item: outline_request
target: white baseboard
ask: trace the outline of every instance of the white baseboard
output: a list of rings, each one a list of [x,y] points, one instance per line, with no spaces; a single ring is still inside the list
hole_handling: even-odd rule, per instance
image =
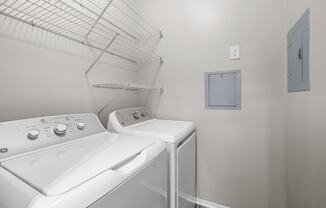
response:
[[[191,196],[182,192],[179,192],[179,197],[183,198],[183,199],[192,203],[198,205],[202,206],[206,208],[232,208],[230,207],[229,207],[222,205],[211,202],[198,198]]]
[[[229,207],[228,207],[214,203],[201,199],[197,198],[196,200],[196,204],[199,205],[209,208],[231,208]]]

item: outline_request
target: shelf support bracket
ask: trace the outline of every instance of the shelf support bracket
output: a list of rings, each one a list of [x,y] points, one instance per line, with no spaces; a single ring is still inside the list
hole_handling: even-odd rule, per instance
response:
[[[114,96],[108,103],[99,110],[98,114],[99,118],[104,110],[105,112],[105,109],[109,107],[112,103],[113,102],[118,99],[125,90],[126,90],[127,86],[124,86],[124,88],[122,88],[122,91]]]
[[[92,25],[90,29],[86,35],[85,38],[87,39],[90,34],[95,27],[96,25],[103,16],[104,14],[107,10],[113,1],[114,0],[110,0],[107,4],[105,8],[103,9],[101,13],[97,18],[93,25]]]
[[[86,77],[91,70],[96,64],[104,54],[105,53],[106,53],[108,49],[119,35],[120,34],[116,34],[113,38],[101,52],[93,62],[86,72],[85,71]]]

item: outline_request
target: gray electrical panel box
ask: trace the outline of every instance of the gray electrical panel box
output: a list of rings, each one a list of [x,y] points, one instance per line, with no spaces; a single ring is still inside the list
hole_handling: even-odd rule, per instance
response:
[[[309,8],[305,13],[291,29],[288,33],[288,92],[309,91],[310,89],[309,66],[309,56],[310,34],[310,13]]]
[[[241,73],[239,69],[235,71],[209,72],[205,73],[205,104],[207,109],[231,109],[237,110],[241,109]]]

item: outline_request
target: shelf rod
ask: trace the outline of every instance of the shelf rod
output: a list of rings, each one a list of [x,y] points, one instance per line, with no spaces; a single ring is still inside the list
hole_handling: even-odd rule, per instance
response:
[[[107,4],[106,6],[102,11],[100,15],[99,15],[94,23],[86,35],[85,39],[86,37],[87,39],[89,35],[95,27],[96,25],[103,16],[105,12],[106,12],[110,5],[113,1],[114,0],[110,0]]]
[[[85,73],[86,75],[87,76],[90,71],[100,59],[112,44],[119,35],[120,34],[116,34],[114,37],[101,52],[94,61]]]
[[[85,42],[71,37],[63,34],[46,28],[38,25],[32,22],[27,21],[16,17],[12,15],[0,11],[0,14],[11,18],[24,23],[30,25],[34,27],[45,31],[59,36],[81,44],[98,50],[101,51],[103,51],[103,49],[101,48]],[[138,61],[128,58],[123,56],[106,50],[105,52],[112,55],[128,61],[134,63],[138,63]]]

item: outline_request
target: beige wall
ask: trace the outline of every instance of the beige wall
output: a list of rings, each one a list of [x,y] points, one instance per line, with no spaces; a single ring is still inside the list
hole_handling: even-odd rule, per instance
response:
[[[165,91],[160,100],[153,103],[160,117],[166,118],[195,121],[198,129],[198,194],[199,198],[234,208],[284,208],[286,203],[285,170],[285,86],[283,62],[283,0],[176,0],[136,0],[137,4],[142,11],[162,29],[164,36],[157,49],[157,53],[163,56],[164,62],[159,74],[156,84],[164,87]],[[242,69],[242,111],[206,110],[204,106],[204,71],[233,70]],[[238,61],[229,61],[229,46],[234,44],[241,45],[242,58]]]
[[[325,123],[326,119],[326,108],[324,104],[326,100],[326,93],[325,95],[326,84],[325,80],[326,70],[324,53],[326,48],[325,40],[326,34],[325,20],[326,16],[326,2],[323,0],[285,0],[286,15],[285,22],[285,32],[287,32],[290,28],[304,12],[307,8],[311,7],[311,68],[311,92],[296,93],[287,95],[287,117],[288,159],[288,208],[319,208],[326,207],[326,200],[325,196],[326,190],[326,179],[325,181],[326,167],[325,159],[326,157],[325,150],[326,142],[325,138],[326,132]]]

